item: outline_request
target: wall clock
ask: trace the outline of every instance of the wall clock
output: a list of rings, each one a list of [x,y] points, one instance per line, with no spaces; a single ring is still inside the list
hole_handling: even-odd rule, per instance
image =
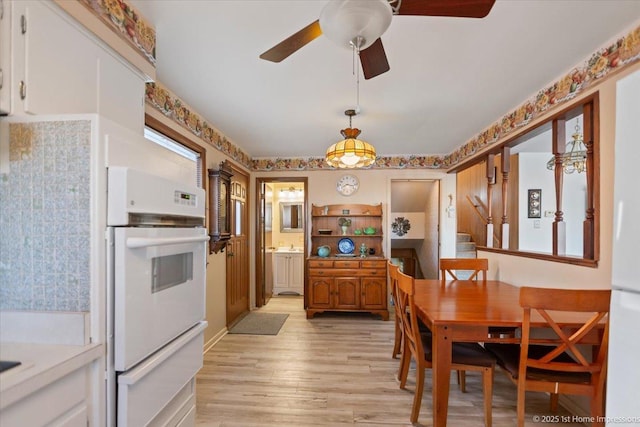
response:
[[[350,196],[358,190],[359,186],[359,181],[357,177],[353,175],[344,175],[337,181],[336,188],[338,192],[342,195],[346,196]]]

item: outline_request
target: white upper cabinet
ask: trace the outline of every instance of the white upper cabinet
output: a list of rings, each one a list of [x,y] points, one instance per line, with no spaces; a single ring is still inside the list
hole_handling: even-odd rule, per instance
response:
[[[72,114],[95,113],[102,115],[126,127],[142,132],[144,125],[144,78],[108,47],[52,2],[28,1],[16,1],[11,3],[11,45],[12,65],[11,88],[13,97],[12,114],[30,114],[34,115],[51,114]],[[6,7],[7,0],[2,0]]]
[[[10,56],[11,50],[11,3],[7,0],[0,0],[0,114],[11,114],[11,72],[10,68],[11,60]]]

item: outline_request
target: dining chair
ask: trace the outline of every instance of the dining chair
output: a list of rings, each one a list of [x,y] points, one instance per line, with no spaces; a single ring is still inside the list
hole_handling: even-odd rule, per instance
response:
[[[415,294],[415,278],[398,271],[396,308],[402,313],[408,312],[408,316],[400,316],[400,323],[403,330],[403,349],[401,361],[400,388],[405,389],[411,357],[416,362],[416,383],[410,421],[416,423],[419,415],[424,387],[425,370],[432,368],[432,338],[430,334],[421,333],[417,316],[414,298]],[[482,373],[485,425],[490,427],[492,423],[492,407],[493,375],[496,361],[494,356],[477,343],[452,343],[452,362],[451,369],[461,371],[478,371]]]
[[[488,265],[488,258],[441,258],[439,264],[441,275],[441,280],[444,283],[449,275],[454,280],[458,280],[462,279],[485,283],[487,279]],[[489,337],[515,337],[517,328],[507,327],[489,327],[488,334]],[[466,377],[464,371],[458,371],[458,383],[460,388],[464,393],[466,386]],[[464,277],[469,273],[469,277]]]
[[[396,358],[401,353],[402,335],[402,330],[399,317],[401,313],[397,306],[397,283],[399,270],[399,266],[392,263],[389,259],[388,264],[388,271],[392,297],[394,304],[394,313],[395,311],[394,320],[395,326],[394,345],[392,353],[392,358]]]
[[[481,275],[484,282],[486,279],[488,268],[488,259],[484,258],[441,258],[439,265],[441,273],[441,280],[446,281],[448,274],[454,280],[462,279],[461,271],[468,271],[471,275],[464,279],[471,280],[479,280],[479,276]]]
[[[604,422],[598,422],[604,415],[604,386],[605,382],[608,340],[610,290],[592,290],[558,289],[523,287],[520,290],[520,305],[523,310],[522,336],[520,345],[515,344],[487,344],[486,347],[496,355],[498,363],[517,386],[517,405],[518,427],[524,427],[525,403],[525,391],[550,392],[551,411],[556,411],[559,394],[572,394],[585,395],[590,398],[590,412],[596,421],[591,426],[603,426]],[[563,328],[561,319],[567,312],[590,313],[587,320],[577,327]],[[532,312],[543,319],[545,327],[553,330],[555,336],[532,337],[531,329],[540,325],[532,326]]]

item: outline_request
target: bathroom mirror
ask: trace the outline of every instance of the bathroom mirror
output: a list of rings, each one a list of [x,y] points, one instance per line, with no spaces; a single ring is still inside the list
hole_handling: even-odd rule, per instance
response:
[[[303,232],[303,204],[299,202],[280,202],[280,232]]]

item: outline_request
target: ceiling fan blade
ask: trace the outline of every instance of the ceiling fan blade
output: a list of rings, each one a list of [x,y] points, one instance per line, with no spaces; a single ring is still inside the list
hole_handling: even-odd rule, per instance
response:
[[[266,51],[259,56],[263,59],[274,62],[280,62],[301,48],[321,35],[323,34],[319,24],[319,20],[316,21],[289,37],[272,48]]]
[[[488,15],[496,0],[401,0],[400,7],[398,15],[435,16],[461,17],[476,18],[482,18]]]
[[[382,42],[379,37],[372,45],[363,50],[361,50],[359,55],[365,79],[370,79],[386,72],[390,70],[390,68]]]

